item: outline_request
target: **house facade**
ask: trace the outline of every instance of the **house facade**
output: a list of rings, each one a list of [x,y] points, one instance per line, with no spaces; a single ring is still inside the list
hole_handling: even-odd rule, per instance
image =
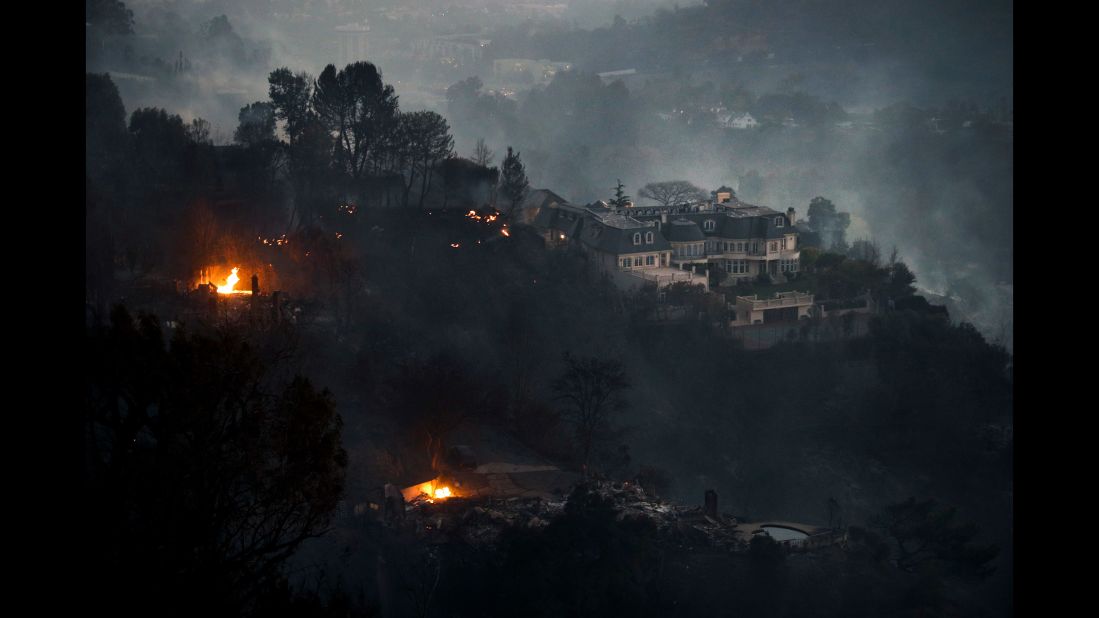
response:
[[[583,207],[561,203],[551,203],[542,207],[535,216],[532,224],[549,247],[557,248],[571,246],[585,252],[596,271],[611,277],[619,287],[633,288],[648,282],[656,283],[660,288],[680,280],[707,286],[706,275],[683,271],[674,264],[675,248],[656,223],[643,221],[622,213],[603,202],[596,202]]]
[[[739,281],[765,276],[776,282],[784,282],[787,274],[800,270],[800,250],[795,209],[791,208],[784,213],[765,207],[747,204],[723,195],[725,199],[674,206],[630,207],[614,208],[601,201],[582,207],[554,202],[540,209],[532,223],[550,246],[564,246],[573,240],[595,255],[604,268],[626,271],[667,268],[704,275],[710,265],[715,265],[728,275],[722,285],[731,285]]]

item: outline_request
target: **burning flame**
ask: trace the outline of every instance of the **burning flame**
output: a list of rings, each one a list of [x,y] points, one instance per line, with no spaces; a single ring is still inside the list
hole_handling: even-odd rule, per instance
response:
[[[220,294],[251,294],[251,290],[235,290],[234,287],[240,280],[237,274],[239,268],[233,267],[230,274],[227,278],[226,283],[227,284],[217,287],[217,292]]]
[[[227,279],[226,285],[220,286],[217,287],[217,292],[223,294],[231,294],[235,285],[239,282],[239,278],[237,275],[239,268],[234,267]]]
[[[466,217],[479,222],[490,223],[496,221],[498,218],[498,214],[478,215],[475,210],[470,210],[466,215]]]
[[[402,490],[402,494],[406,500],[410,501],[418,497],[424,497],[428,502],[433,503],[438,500],[445,500],[452,497],[457,497],[457,494],[448,486],[442,484],[440,477],[436,479],[408,487]]]

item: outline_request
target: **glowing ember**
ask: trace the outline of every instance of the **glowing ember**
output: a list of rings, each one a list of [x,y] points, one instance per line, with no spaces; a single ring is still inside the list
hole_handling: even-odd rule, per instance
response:
[[[457,243],[452,243],[449,245],[453,248],[459,248],[461,244]]]
[[[281,246],[285,245],[289,243],[289,241],[285,234],[284,234],[277,238],[269,239],[259,237],[259,239],[264,245],[273,246]]]
[[[478,215],[475,210],[470,210],[466,215],[466,217],[479,222],[490,223],[496,221],[498,218],[498,214]]]
[[[509,232],[506,228],[502,228],[501,230],[502,234],[506,237],[510,237],[510,233]]]
[[[237,275],[239,268],[233,267],[230,274],[227,278],[226,283],[227,284],[217,287],[217,292],[220,294],[251,294],[251,290],[235,290],[234,287],[241,280]]]

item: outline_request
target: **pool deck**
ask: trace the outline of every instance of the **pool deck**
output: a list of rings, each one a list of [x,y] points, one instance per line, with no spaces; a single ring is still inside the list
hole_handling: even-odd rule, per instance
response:
[[[831,530],[825,527],[809,525],[800,523],[780,521],[763,521],[761,522],[739,523],[737,527],[738,534],[746,541],[750,541],[753,535],[762,530],[763,527],[780,527],[802,532],[811,537],[818,534],[830,531]]]

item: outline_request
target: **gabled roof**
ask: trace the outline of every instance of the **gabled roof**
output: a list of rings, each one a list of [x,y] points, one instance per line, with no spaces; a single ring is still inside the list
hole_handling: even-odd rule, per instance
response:
[[[590,216],[584,209],[565,204],[556,203],[540,208],[532,224],[536,227],[545,230],[558,230],[570,238],[574,237],[581,227],[586,217]]]
[[[537,189],[529,192],[520,205],[521,208],[541,208],[554,203],[561,204],[568,204],[567,200],[548,189]]]

